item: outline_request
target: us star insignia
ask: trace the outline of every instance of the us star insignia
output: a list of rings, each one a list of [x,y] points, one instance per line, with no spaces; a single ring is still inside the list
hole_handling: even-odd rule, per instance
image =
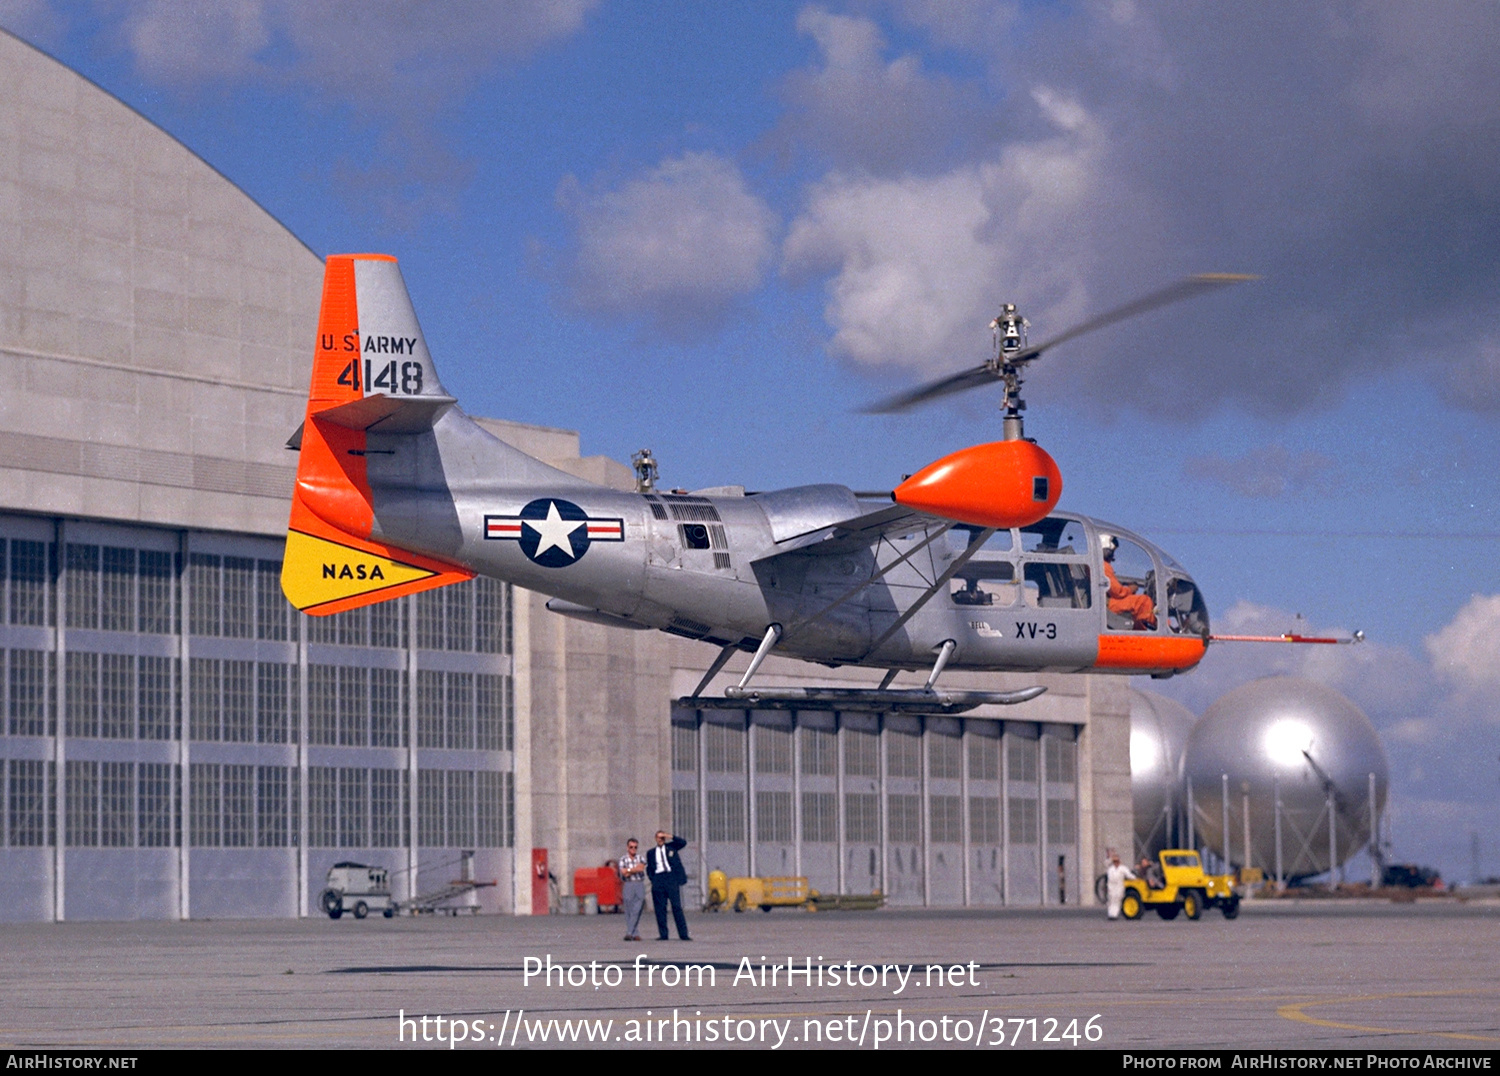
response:
[[[487,514],[484,518],[484,536],[486,540],[516,540],[527,558],[544,567],[562,567],[575,563],[584,556],[593,542],[604,541],[624,542],[624,519],[616,517],[590,517],[584,509],[569,501],[556,498],[540,498],[527,503],[517,515]]]

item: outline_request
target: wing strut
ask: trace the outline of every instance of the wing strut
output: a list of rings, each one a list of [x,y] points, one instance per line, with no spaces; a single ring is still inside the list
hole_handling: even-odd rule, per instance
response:
[[[860,659],[862,661],[870,657],[937,593],[946,586],[951,579],[982,547],[996,531],[995,527],[971,533],[971,539],[967,547],[924,593],[886,630]]]
[[[739,644],[731,643],[724,647],[709,668],[702,679],[689,698],[696,698],[706,689],[711,681],[724,667],[739,649]]]

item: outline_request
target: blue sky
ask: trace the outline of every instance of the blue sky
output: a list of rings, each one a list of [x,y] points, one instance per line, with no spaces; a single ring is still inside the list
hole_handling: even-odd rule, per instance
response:
[[[1219,647],[1194,675],[1156,688],[1201,708],[1235,684],[1276,671],[1314,675],[1351,695],[1380,728],[1393,764],[1397,856],[1423,858],[1466,880],[1470,832],[1480,832],[1485,873],[1500,870],[1500,337],[1500,12],[1490,4],[1039,4],[984,1],[727,5],[605,2],[411,4],[0,0],[0,22],[135,106],[237,183],[319,253],[374,249],[398,255],[445,382],[473,412],[581,430],[584,451],[621,458],[650,445],[670,485],[769,488],[819,480],[885,489],[940,455],[999,434],[992,392],[892,418],[857,413],[881,394],[984,360],[995,306],[1014,300],[1032,321],[1034,341],[1191,271],[1249,271],[1262,280],[1149,315],[1048,353],[1029,383],[1028,431],[1057,457],[1066,483],[1061,506],[1114,520],[1157,540],[1197,576],[1221,630],[1365,629],[1371,642],[1336,654]]]

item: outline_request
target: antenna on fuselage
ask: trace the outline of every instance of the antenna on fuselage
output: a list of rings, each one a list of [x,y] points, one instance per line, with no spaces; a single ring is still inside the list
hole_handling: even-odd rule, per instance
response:
[[[657,464],[649,448],[643,448],[631,457],[636,476],[636,488],[638,493],[646,494],[654,491],[655,484],[659,476]]]

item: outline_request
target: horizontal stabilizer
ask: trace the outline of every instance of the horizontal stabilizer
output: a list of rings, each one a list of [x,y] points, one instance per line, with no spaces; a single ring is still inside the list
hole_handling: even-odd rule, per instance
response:
[[[697,697],[681,700],[681,705],[707,709],[722,708],[743,709],[747,704],[766,709],[831,710],[915,713],[962,713],[982,705],[1014,705],[1034,699],[1047,691],[1042,685],[1010,691],[922,690],[890,690],[827,688],[727,688],[724,698]]]
[[[438,416],[456,401],[452,396],[397,397],[373,395],[328,408],[317,413],[316,420],[323,422],[329,422],[347,429],[380,433],[418,433],[430,429]]]

